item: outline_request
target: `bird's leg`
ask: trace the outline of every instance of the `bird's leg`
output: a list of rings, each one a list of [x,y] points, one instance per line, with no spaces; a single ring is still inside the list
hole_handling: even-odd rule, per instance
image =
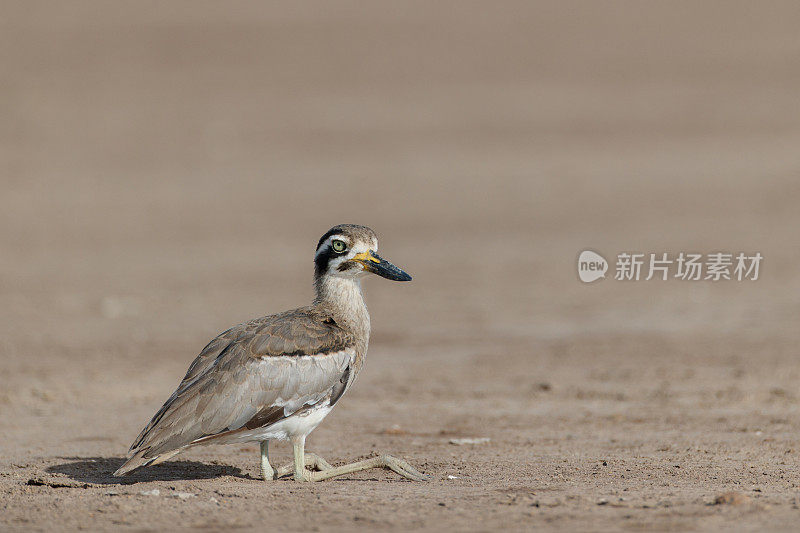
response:
[[[260,442],[261,462],[261,475],[264,480],[272,480],[277,478],[275,470],[272,467],[269,460],[269,454],[268,450],[269,444],[269,440],[265,440]]]
[[[323,457],[311,452],[305,452],[305,466],[313,470],[324,471],[333,468]],[[275,471],[275,475],[276,479],[286,476],[294,472],[294,463],[290,463],[277,468]]]
[[[294,480],[299,481],[320,481],[343,475],[374,468],[387,468],[408,479],[415,481],[424,481],[430,478],[417,470],[406,461],[387,455],[372,458],[337,467],[332,467],[326,463],[329,468],[320,469],[320,471],[312,472],[305,469],[307,461],[304,451],[305,438],[303,437],[294,441]]]
[[[308,477],[309,472],[305,469],[305,454],[304,450],[305,440],[305,436],[297,437],[293,442],[294,470],[294,477],[295,481],[311,481]]]
[[[389,455],[382,455],[380,456],[344,465],[317,472],[308,472],[307,475],[309,481],[321,481],[339,476],[374,468],[385,468],[391,470],[405,478],[414,481],[426,481],[431,479],[417,470],[407,462]]]
[[[277,479],[294,472],[294,464],[289,464],[273,469],[269,461],[268,454],[268,441],[261,441],[261,462],[262,476],[264,480],[268,480]],[[322,471],[334,468],[323,458],[316,454],[310,452],[304,454],[305,462],[305,466],[314,469]]]
[[[294,473],[295,480],[308,480],[303,478],[310,473],[305,467],[321,471],[325,471],[333,468],[325,459],[318,455],[313,453],[305,453],[304,447],[305,441],[305,437],[294,440],[293,445],[294,463],[279,467],[275,471],[275,479]]]

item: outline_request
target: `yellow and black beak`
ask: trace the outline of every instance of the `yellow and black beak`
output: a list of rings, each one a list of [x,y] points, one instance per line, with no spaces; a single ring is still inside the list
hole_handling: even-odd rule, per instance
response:
[[[390,262],[378,256],[375,252],[370,251],[357,254],[350,260],[358,263],[362,265],[364,270],[373,273],[390,280],[399,281],[409,281],[413,278],[401,269]]]

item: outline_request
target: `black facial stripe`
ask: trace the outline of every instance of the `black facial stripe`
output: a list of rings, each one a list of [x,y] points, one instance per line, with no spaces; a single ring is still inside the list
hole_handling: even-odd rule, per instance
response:
[[[320,277],[322,275],[327,272],[329,263],[331,259],[340,255],[335,252],[329,247],[323,251],[316,256],[314,261],[315,263],[315,273],[316,277]]]

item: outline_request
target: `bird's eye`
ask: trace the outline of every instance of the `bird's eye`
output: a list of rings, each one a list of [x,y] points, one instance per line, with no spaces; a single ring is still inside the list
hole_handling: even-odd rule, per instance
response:
[[[346,244],[344,241],[338,240],[333,240],[332,243],[332,247],[335,252],[340,253],[344,252],[346,249]]]

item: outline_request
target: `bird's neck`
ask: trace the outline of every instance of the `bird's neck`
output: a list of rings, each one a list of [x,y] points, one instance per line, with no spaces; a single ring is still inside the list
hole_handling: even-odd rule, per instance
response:
[[[352,330],[356,334],[368,339],[370,328],[370,320],[367,308],[363,298],[360,282],[356,279],[325,275],[315,279],[315,286],[316,296],[314,301],[315,305],[324,307],[332,313],[337,323]]]

